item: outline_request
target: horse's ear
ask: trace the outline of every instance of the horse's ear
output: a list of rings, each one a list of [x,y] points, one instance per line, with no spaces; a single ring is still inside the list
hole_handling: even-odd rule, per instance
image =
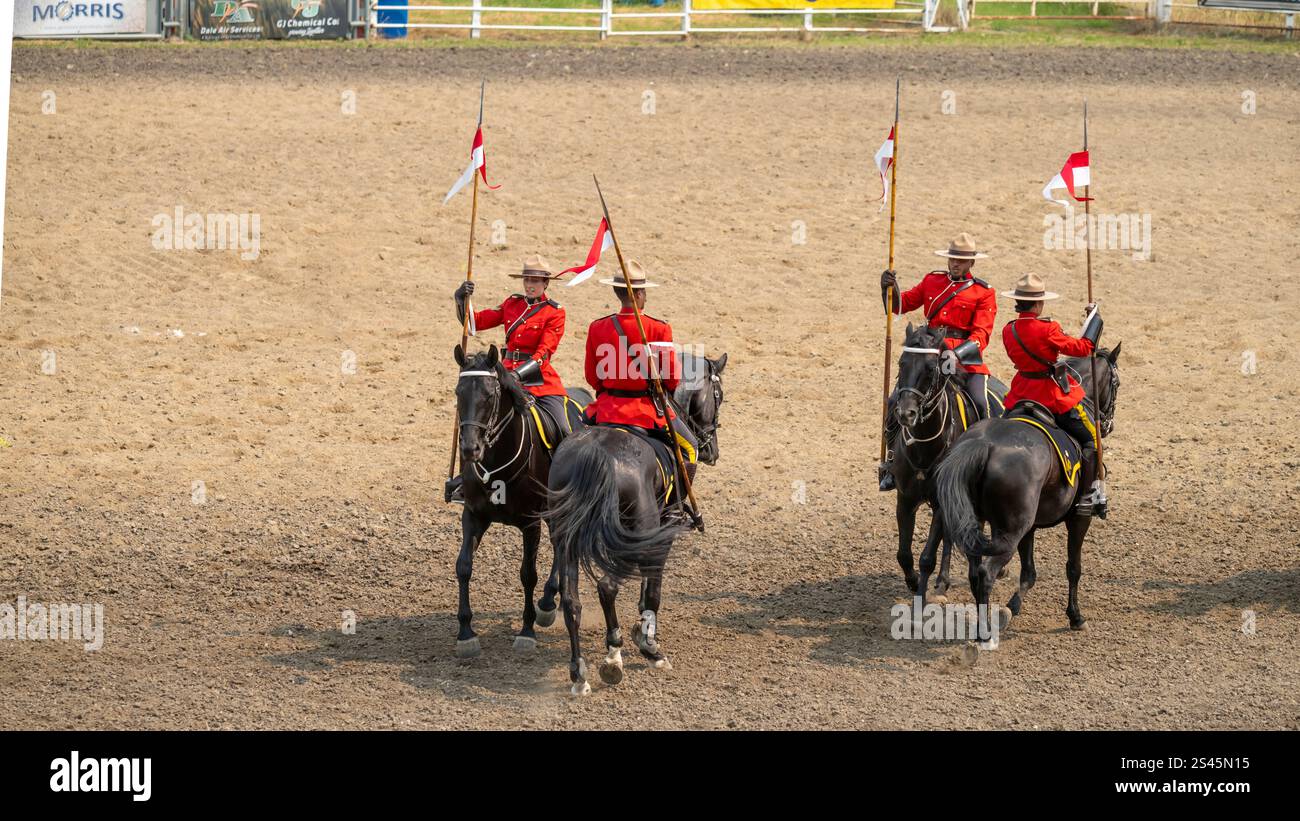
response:
[[[454,350],[454,359],[461,368],[465,368],[465,356],[461,345],[457,344]]]
[[[495,343],[489,347],[487,366],[489,368],[494,368],[499,359],[499,353]]]
[[[714,361],[714,371],[715,375],[721,375],[727,363],[728,356],[725,352],[721,357]]]
[[[906,328],[906,336],[910,336],[914,333],[914,329],[913,324],[909,321]]]
[[[1116,365],[1118,357],[1120,353],[1122,345],[1122,342],[1117,344],[1113,350],[1108,354],[1107,358],[1112,365]]]

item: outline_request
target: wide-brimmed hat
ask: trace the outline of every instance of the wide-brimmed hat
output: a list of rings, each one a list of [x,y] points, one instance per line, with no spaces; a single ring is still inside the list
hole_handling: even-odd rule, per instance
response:
[[[933,253],[939,256],[948,258],[973,260],[987,258],[988,255],[976,250],[977,246],[973,238],[967,232],[962,232],[950,242],[948,250],[937,250]]]
[[[513,278],[534,277],[544,277],[550,279],[556,276],[552,271],[551,267],[548,261],[538,254],[533,254],[524,260],[521,273],[508,275]]]
[[[644,268],[637,260],[627,259],[626,265],[631,287],[635,289],[641,289],[659,287],[657,283],[649,282]],[[614,278],[601,279],[599,283],[621,287],[626,287],[627,283],[621,275]]]
[[[1001,292],[1002,296],[1025,302],[1050,300],[1060,297],[1057,293],[1046,291],[1043,280],[1037,274],[1029,273],[1019,279],[1014,290]]]

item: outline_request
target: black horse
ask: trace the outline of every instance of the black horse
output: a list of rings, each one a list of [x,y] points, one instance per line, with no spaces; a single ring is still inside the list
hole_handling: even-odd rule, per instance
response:
[[[646,436],[620,427],[594,425],[572,435],[557,449],[550,475],[548,527],[560,569],[560,595],[571,646],[570,677],[574,696],[590,693],[579,637],[581,606],[578,587],[580,565],[595,579],[605,621],[607,654],[599,669],[606,684],[616,684],[623,678],[622,643],[614,602],[621,582],[641,577],[640,620],[632,629],[632,637],[642,655],[658,670],[671,666],[659,647],[657,615],[660,605],[663,568],[675,538],[689,527],[672,507],[672,499],[681,490],[671,464],[664,465]],[[716,361],[693,355],[683,356],[683,377],[673,397],[679,420],[689,426],[699,439],[698,460],[714,465],[720,453],[715,433],[723,397],[721,377],[727,358],[725,354]]]
[[[1088,489],[1074,486],[1067,479],[1055,449],[1042,432],[1028,425],[1004,419],[978,424],[958,441],[937,469],[936,484],[942,519],[949,537],[968,556],[970,585],[978,607],[980,637],[990,636],[988,618],[993,582],[1018,548],[1021,560],[1019,588],[1006,607],[998,608],[999,632],[1009,625],[1036,579],[1033,551],[1035,531],[1065,522],[1068,534],[1067,574],[1069,585],[1067,613],[1072,630],[1083,630],[1086,623],[1078,606],[1078,587],[1082,570],[1082,546],[1092,517],[1075,512],[1076,496]],[[1064,360],[1078,375],[1088,397],[1088,414],[1097,420],[1099,435],[1105,437],[1112,431],[1119,380],[1117,361],[1121,350],[1118,344],[1112,352],[1101,348],[1093,357]],[[990,524],[991,537],[983,534],[983,522]],[[1095,360],[1097,386],[1092,385]]]
[[[536,647],[534,624],[547,627],[555,620],[558,573],[554,562],[537,609],[532,599],[537,580],[536,563],[552,456],[542,441],[529,406],[531,396],[501,363],[495,344],[487,351],[467,359],[460,345],[455,348],[455,360],[461,366],[456,391],[460,427],[459,440],[465,501],[462,517],[462,545],[456,564],[459,589],[457,657],[470,658],[481,653],[480,641],[473,630],[469,594],[475,551],[488,527],[495,522],[519,528],[524,539],[520,578],[524,591],[523,625],[513,644],[516,651],[530,654]],[[583,406],[592,400],[589,392],[570,388],[569,395]]]
[[[977,421],[969,397],[965,396],[952,359],[942,356],[947,329],[922,325],[915,328],[909,323],[899,361],[895,414],[899,429],[894,441],[892,470],[897,491],[896,514],[899,541],[897,558],[910,591],[925,598],[928,579],[935,569],[937,544],[943,536],[943,528],[937,514],[932,515],[930,527],[921,556],[919,578],[915,568],[912,549],[917,511],[923,502],[935,508],[933,469],[955,440]],[[952,541],[943,538],[944,544],[940,572],[935,584],[936,597],[942,597],[948,588]],[[986,387],[993,395],[987,402],[991,415],[1000,416],[1007,386],[990,376]]]

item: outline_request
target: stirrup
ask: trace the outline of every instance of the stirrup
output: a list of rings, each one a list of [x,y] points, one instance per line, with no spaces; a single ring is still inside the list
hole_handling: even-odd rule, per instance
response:
[[[444,487],[444,500],[448,503],[465,505],[465,500],[463,486],[463,477],[456,476],[446,480]]]
[[[896,485],[894,477],[891,470],[892,459],[887,459],[887,461],[878,464],[878,476],[879,490],[883,492],[895,489]],[[888,455],[892,458],[892,452]]]
[[[1108,511],[1108,501],[1099,480],[1095,480],[1088,492],[1081,498],[1075,507],[1075,512],[1079,515],[1105,519]]]

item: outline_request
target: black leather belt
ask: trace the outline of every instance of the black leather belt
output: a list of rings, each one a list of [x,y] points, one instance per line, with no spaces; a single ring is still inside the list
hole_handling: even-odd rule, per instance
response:
[[[964,340],[968,339],[970,335],[969,331],[959,329],[955,329],[945,326],[946,336],[950,338],[956,338]]]
[[[524,361],[532,358],[534,354],[520,351],[507,350],[503,355],[504,359],[512,361]],[[549,357],[544,357],[542,361],[544,362]]]
[[[1031,372],[1027,371],[1019,371],[1019,375],[1029,379],[1049,379],[1053,377],[1052,372],[1048,371]]]
[[[649,389],[638,391],[607,389],[604,392],[616,397],[625,398],[648,398],[650,395]]]

